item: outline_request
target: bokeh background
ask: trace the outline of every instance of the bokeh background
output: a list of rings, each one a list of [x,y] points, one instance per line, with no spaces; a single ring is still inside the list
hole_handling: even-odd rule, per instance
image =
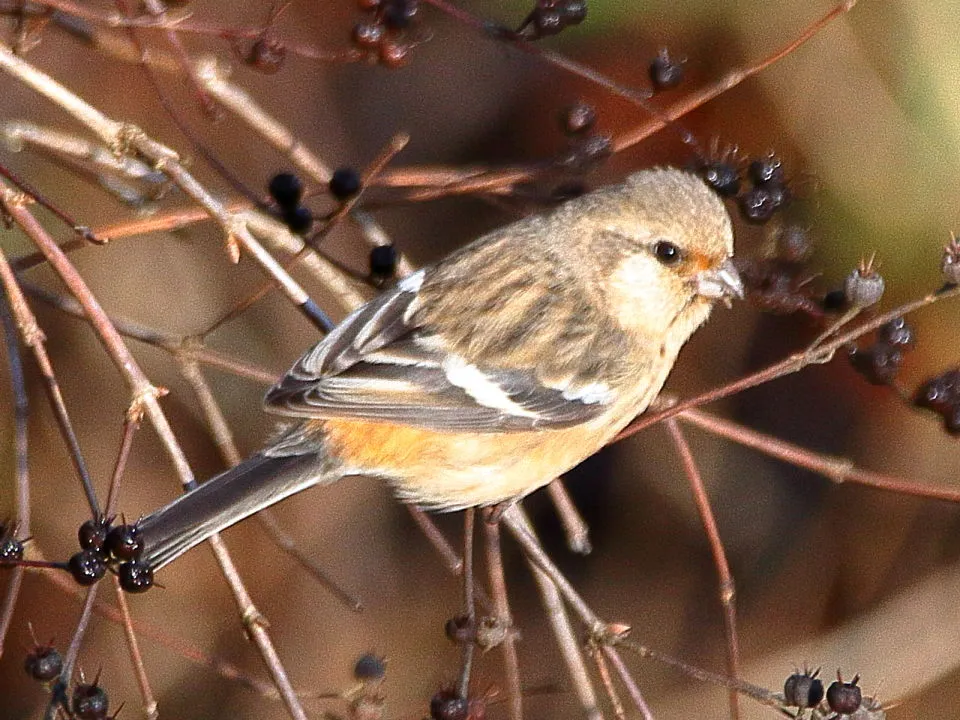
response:
[[[778,152],[800,197],[790,218],[812,228],[819,285],[834,288],[862,256],[877,251],[887,283],[886,307],[937,287],[940,250],[957,224],[960,130],[959,57],[952,51],[960,26],[960,7],[947,0],[864,1],[790,56],[680,121],[706,146],[714,136],[750,155]],[[960,698],[958,610],[960,511],[952,505],[837,484],[689,429],[737,579],[745,680],[777,690],[797,665],[861,673],[865,692],[900,701],[890,718],[954,718]],[[581,98],[597,106],[600,130],[616,135],[647,119],[642,110],[535,57],[488,39],[424,4],[417,20],[425,39],[402,69],[327,63],[288,56],[280,74],[261,75],[243,66],[226,41],[185,35],[192,54],[213,53],[236,67],[232,78],[332,166],[365,166],[398,130],[413,138],[395,166],[517,163],[554,157],[565,147],[556,112]],[[459,651],[443,637],[443,623],[459,610],[459,591],[402,507],[378,483],[355,481],[302,494],[276,510],[301,547],[366,603],[362,615],[350,613],[270,544],[253,521],[225,534],[298,689],[335,692],[349,687],[352,662],[366,650],[388,657],[387,706],[390,718],[424,717],[431,694],[456,678]],[[603,616],[631,623],[636,640],[709,669],[723,671],[724,645],[715,569],[684,477],[664,429],[655,427],[592,458],[569,475],[569,486],[591,526],[594,554],[584,558],[566,552],[549,504],[539,496],[527,501],[554,557]],[[662,46],[687,59],[685,84],[655,99],[660,107],[776,50],[832,6],[821,1],[590,0],[588,22],[542,43],[631,86],[646,86],[648,63]],[[960,478],[960,447],[933,418],[910,410],[891,392],[870,387],[840,358],[709,408],[803,446],[924,483],[951,486]],[[220,229],[204,223],[181,232],[144,235],[71,255],[108,312],[178,336],[196,334],[262,282],[252,262],[228,263]],[[111,116],[131,121],[192,159],[196,174],[226,198],[233,194],[170,123],[142,70],[50,25],[25,57]],[[264,674],[208,550],[198,548],[161,573],[162,588],[131,599],[134,616],[260,677]],[[129,393],[87,326],[37,303],[54,365],[94,477],[105,493]],[[716,315],[684,352],[668,388],[685,396],[730,380],[803,346],[816,332],[806,320],[765,316],[741,303]],[[67,559],[87,508],[30,361],[30,454],[34,541],[48,557]],[[374,191],[375,217],[414,263],[423,264],[529,209],[528,204],[467,197],[408,204]],[[281,706],[146,638],[144,658],[165,718],[285,717]],[[26,581],[13,631],[0,659],[0,718],[38,717],[46,696],[22,671],[28,624],[66,648],[80,605],[35,572]],[[318,335],[277,292],[210,337],[210,345],[280,374]],[[206,119],[183,78],[162,76],[164,92],[220,161],[257,191],[289,164],[235,118]],[[86,178],[44,157],[4,146],[0,159],[89,226],[97,227],[136,215]],[[508,540],[508,578],[526,685],[567,685],[562,666],[522,560]],[[151,380],[171,390],[163,403],[200,478],[223,467],[192,394],[166,353],[131,342]],[[650,662],[630,661],[657,718],[723,717],[727,694]],[[120,628],[96,618],[79,660],[88,677],[98,672],[123,717],[142,715]],[[137,436],[119,507],[131,519],[177,494],[177,480],[149,425]],[[290,4],[276,25],[276,36],[327,49],[345,48],[360,13],[352,0]],[[912,317],[919,340],[901,375],[910,387],[960,361],[957,306],[945,303]],[[273,427],[258,407],[264,387],[209,369],[210,380],[244,451],[254,451]],[[587,180],[599,185],[652,163],[690,164],[694,153],[669,129],[612,159]],[[22,119],[83,133],[63,112],[4,76],[2,120]],[[271,6],[200,0],[175,11],[226,27],[260,25]],[[0,391],[0,514],[12,515],[12,436],[9,391]],[[363,271],[367,252],[357,231],[343,225],[324,247],[341,262]],[[579,717],[572,696],[561,691],[528,697],[529,718]],[[516,26],[529,10],[529,3],[463,2],[479,15]],[[478,689],[499,682],[499,655],[493,652],[476,667]],[[738,253],[762,246],[764,230],[738,224]],[[0,236],[10,257],[29,251],[25,239],[11,229]],[[26,279],[62,292],[51,272],[38,267]],[[309,286],[322,306],[343,315],[322,287]],[[743,701],[745,717],[773,717],[775,712]],[[188,204],[175,192],[145,212]],[[333,206],[320,191],[310,202],[319,214]],[[438,520],[456,538],[458,516]]]

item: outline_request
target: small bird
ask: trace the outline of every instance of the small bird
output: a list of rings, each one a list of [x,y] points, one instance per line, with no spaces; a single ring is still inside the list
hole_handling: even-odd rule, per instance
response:
[[[217,532],[299,491],[350,476],[385,478],[401,500],[438,512],[492,505],[520,498],[543,486],[604,446],[657,396],[686,340],[707,319],[715,300],[743,296],[742,283],[732,263],[732,226],[722,201],[695,175],[675,169],[652,169],[487,234],[434,265],[410,275],[353,313],[304,355],[266,395],[265,410],[295,420],[254,455],[142,519],[143,560],[156,570]]]

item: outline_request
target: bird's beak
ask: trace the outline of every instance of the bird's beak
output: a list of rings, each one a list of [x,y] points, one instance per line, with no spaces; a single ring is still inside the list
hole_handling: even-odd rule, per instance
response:
[[[744,299],[744,287],[739,274],[730,258],[727,258],[720,266],[700,272],[696,278],[696,291],[700,296],[711,299],[721,299],[728,303],[731,298]]]

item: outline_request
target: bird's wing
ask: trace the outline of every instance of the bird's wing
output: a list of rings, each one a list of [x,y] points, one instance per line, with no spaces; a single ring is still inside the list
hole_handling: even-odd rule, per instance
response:
[[[566,427],[589,421],[604,411],[614,396],[604,383],[561,380],[546,384],[539,379],[535,367],[504,369],[478,366],[453,353],[441,337],[415,322],[419,289],[424,278],[422,270],[348,316],[345,321],[297,361],[285,377],[266,394],[266,410],[280,415],[302,418],[353,418],[383,421],[433,429],[484,432]]]

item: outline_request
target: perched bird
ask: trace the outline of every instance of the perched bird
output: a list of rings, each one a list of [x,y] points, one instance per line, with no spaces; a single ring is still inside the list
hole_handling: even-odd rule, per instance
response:
[[[485,506],[522,497],[545,485],[605,445],[657,396],[684,343],[709,315],[714,300],[742,296],[742,283],[730,259],[733,250],[731,221],[720,199],[697,176],[675,169],[652,169],[485,235],[431,267],[418,271],[357,310],[303,356],[266,396],[266,410],[298,421],[280,431],[263,450],[141,520],[145,562],[157,569],[213,534],[303,489],[353,475],[385,478],[403,501],[439,511]]]

